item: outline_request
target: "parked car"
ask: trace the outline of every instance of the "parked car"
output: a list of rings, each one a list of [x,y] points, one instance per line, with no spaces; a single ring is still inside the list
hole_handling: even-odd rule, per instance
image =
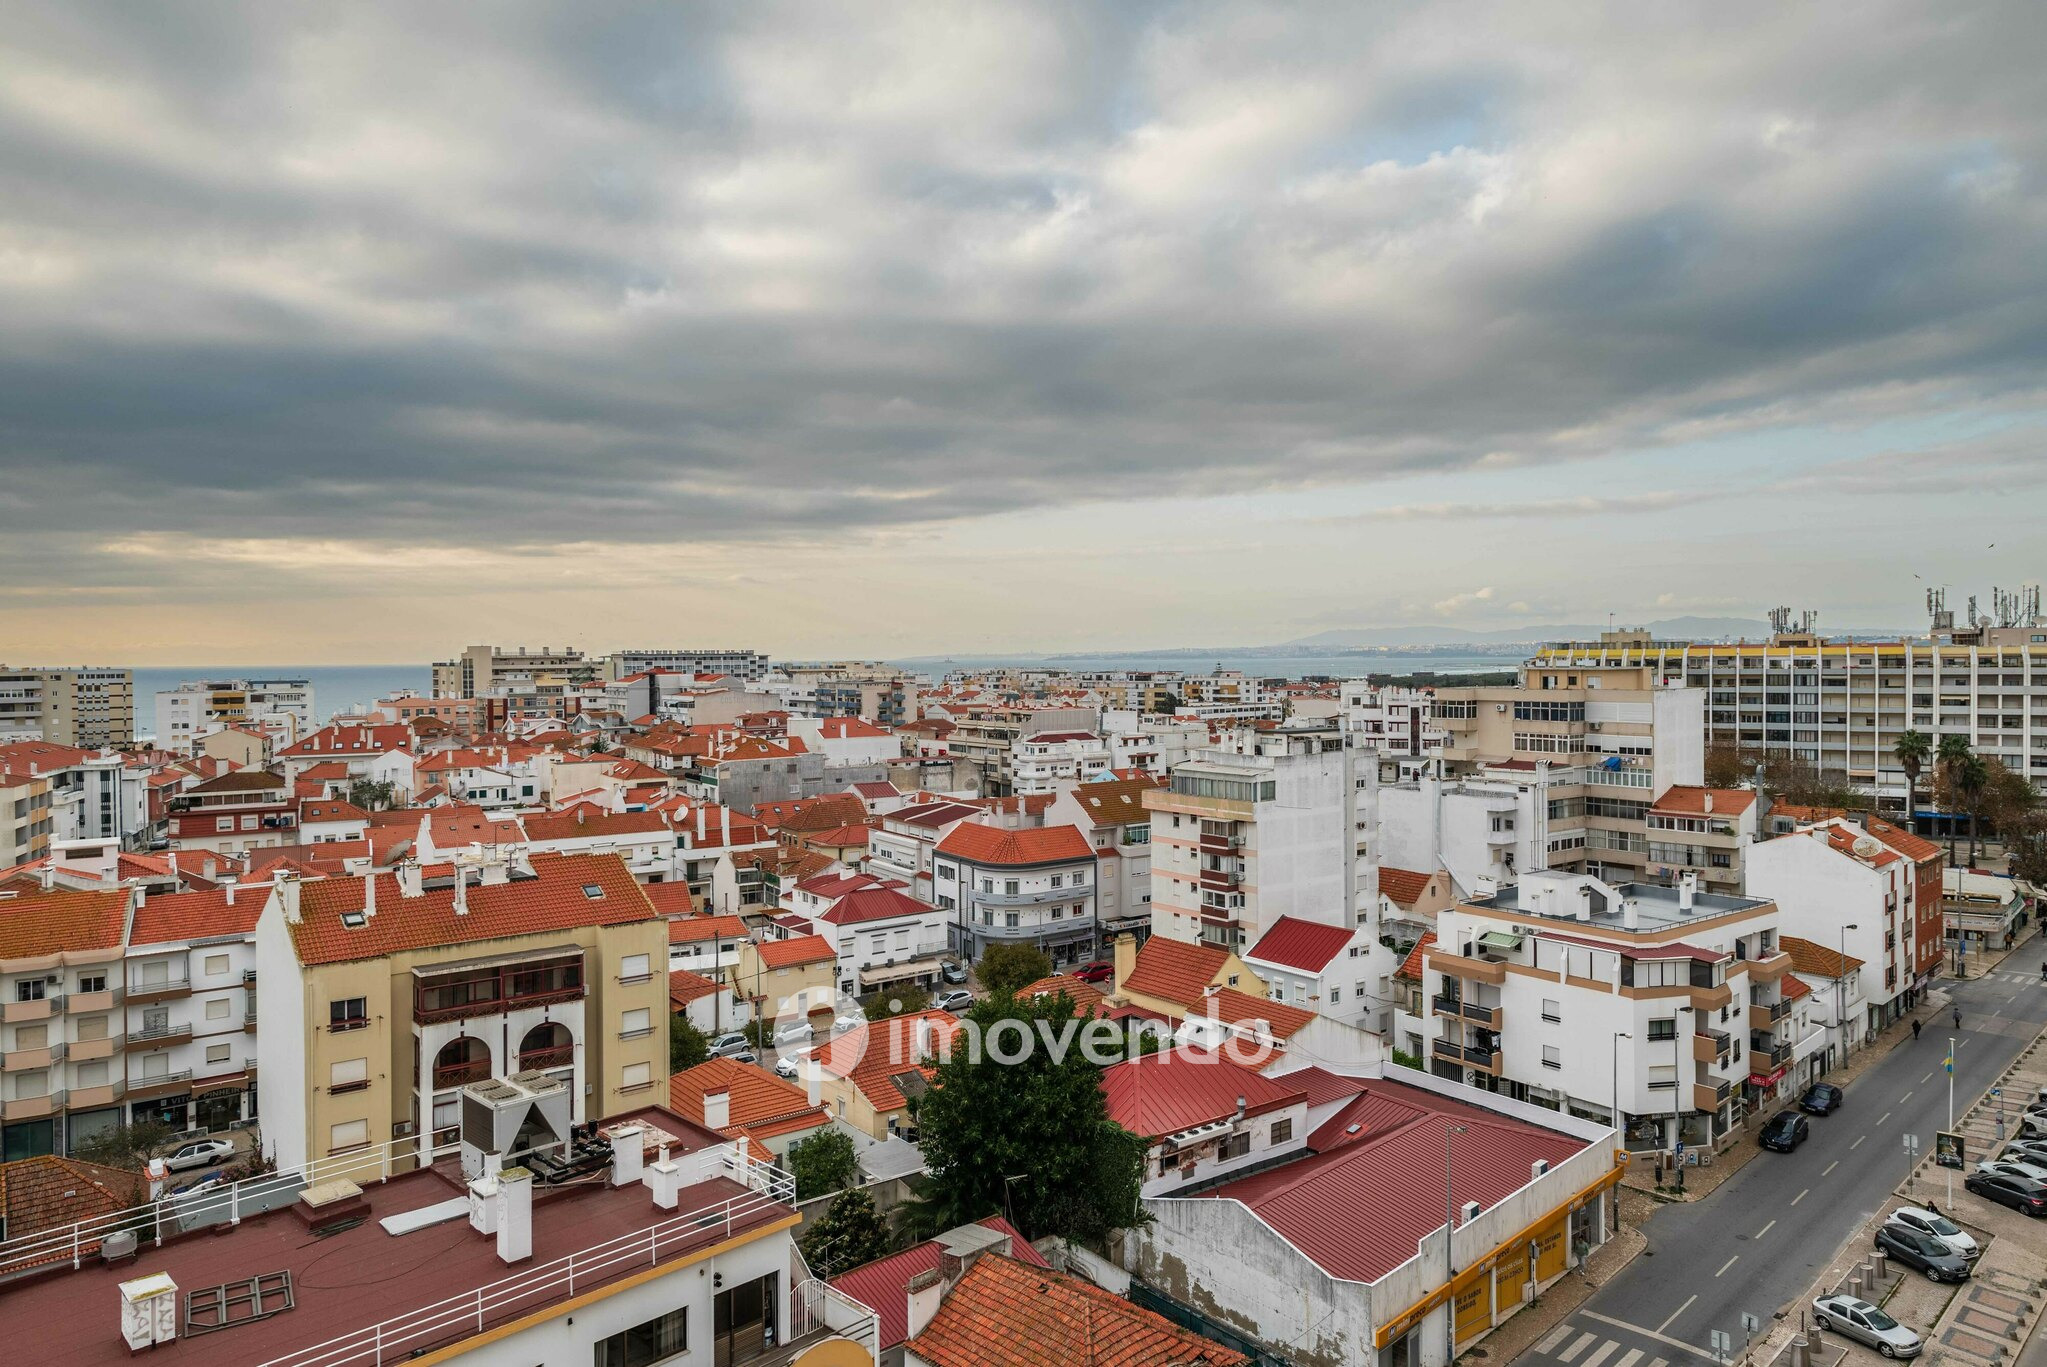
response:
[[[1969,1278],[1969,1262],[1934,1236],[1897,1224],[1887,1222],[1876,1231],[1874,1246],[1886,1252],[1902,1264],[1918,1269],[1935,1281],[1961,1282]]]
[[[2014,1176],[2030,1182],[2047,1184],[2047,1167],[2021,1161],[1999,1159],[1982,1161],[1977,1164],[1978,1172],[1997,1173]]]
[[[2008,1161],[2018,1161],[2047,1166],[2047,1140],[2021,1138],[2012,1141],[2006,1145],[2000,1157]]]
[[[1987,1199],[2034,1217],[2047,1216],[2047,1186],[2015,1175],[1978,1171],[1967,1174],[1964,1183],[1965,1188]]]
[[[1841,1107],[1845,1098],[1842,1089],[1832,1084],[1816,1083],[1807,1089],[1798,1103],[1801,1110],[1814,1115],[1826,1115]]]
[[[808,1050],[800,1050],[782,1055],[775,1064],[774,1071],[778,1076],[787,1079],[794,1079],[799,1077],[802,1066],[812,1061],[812,1053]]]
[[[957,1014],[966,1010],[973,1005],[974,999],[970,991],[962,989],[957,989],[940,994],[934,1000],[933,1005],[937,1009]]]
[[[740,1053],[750,1051],[751,1045],[745,1034],[740,1032],[729,1032],[718,1035],[709,1043],[708,1051],[709,1057],[737,1057]]]
[[[172,1171],[181,1171],[212,1166],[232,1159],[236,1152],[232,1143],[219,1139],[206,1139],[185,1144],[165,1157],[166,1168]]]
[[[2020,1137],[2034,1139],[2047,1138],[2047,1113],[2029,1111],[2018,1118],[2019,1131]]]
[[[856,1029],[868,1023],[866,1017],[858,1013],[850,1013],[837,1016],[833,1023],[832,1030],[835,1035]]]
[[[1789,1153],[1808,1138],[1810,1133],[1809,1121],[1796,1111],[1786,1110],[1771,1118],[1764,1126],[1758,1136],[1758,1141],[1761,1146],[1775,1151]]]
[[[758,1054],[749,1046],[736,1053],[730,1053],[722,1056],[730,1059],[736,1063],[752,1065],[759,1062]]]
[[[1877,1306],[1847,1295],[1836,1294],[1819,1297],[1812,1302],[1816,1322],[1822,1330],[1837,1330],[1874,1348],[1883,1356],[1891,1358],[1908,1358],[1918,1355],[1924,1346],[1919,1335],[1903,1326]]]
[[[965,984],[969,979],[969,970],[965,964],[954,960],[946,960],[941,967],[941,977],[943,981],[956,984]]]
[[[807,1020],[786,1022],[776,1027],[772,1037],[773,1044],[778,1048],[791,1044],[808,1043],[814,1039],[814,1030]]]
[[[1966,1259],[1973,1260],[1980,1255],[1981,1249],[1973,1238],[1947,1218],[1931,1210],[1913,1207],[1904,1207],[1892,1213],[1886,1223],[1901,1226],[1938,1239],[1952,1252]]]
[[[1097,960],[1084,965],[1074,971],[1073,976],[1082,981],[1096,985],[1112,980],[1114,975],[1113,965],[1106,961]]]

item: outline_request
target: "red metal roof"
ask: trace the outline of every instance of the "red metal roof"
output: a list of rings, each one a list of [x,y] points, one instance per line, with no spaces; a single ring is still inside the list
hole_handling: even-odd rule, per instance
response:
[[[1236,1115],[1239,1098],[1245,1102],[1245,1115],[1261,1114],[1305,1101],[1305,1093],[1296,1085],[1266,1077],[1215,1052],[1184,1046],[1154,1054],[1138,1056],[1104,1069],[1100,1081],[1111,1119],[1133,1133],[1153,1140]]]
[[[1368,1086],[1369,1080],[1341,1075],[1317,1066],[1313,1066],[1282,1074],[1275,1079],[1303,1090],[1310,1107],[1319,1106],[1335,1101],[1356,1097]]]
[[[829,1279],[831,1286],[874,1310],[879,1322],[879,1348],[885,1350],[900,1344],[908,1337],[907,1302],[907,1283],[919,1274],[939,1268],[946,1246],[932,1239]],[[1004,1217],[996,1214],[976,1223],[1010,1238],[1009,1257],[1036,1267],[1050,1266]]]
[[[860,924],[873,921],[896,919],[933,913],[936,908],[894,888],[870,887],[842,896],[818,918],[834,925]]]
[[[1290,916],[1281,916],[1245,955],[1246,961],[1255,960],[1276,964],[1305,974],[1318,974],[1351,943],[1354,932],[1344,927],[1308,921]]]

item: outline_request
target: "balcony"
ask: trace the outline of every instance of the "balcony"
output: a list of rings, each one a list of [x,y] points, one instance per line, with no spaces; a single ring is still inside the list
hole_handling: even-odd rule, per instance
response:
[[[574,1045],[567,1045],[528,1051],[518,1055],[518,1071],[547,1070],[571,1066],[574,1061]]]
[[[122,1003],[125,994],[121,988],[115,987],[96,991],[84,991],[71,993],[65,1006],[68,1012],[74,1014],[85,1014],[110,1010]]]
[[[1434,1057],[1472,1067],[1495,1076],[1500,1073],[1500,1052],[1497,1048],[1489,1049],[1476,1046],[1462,1045],[1452,1041],[1438,1039],[1432,1042],[1432,1052]]]
[[[68,1047],[69,1057],[74,1061],[91,1061],[111,1058],[115,1051],[119,1036],[108,1036],[96,1039],[72,1041]]]
[[[1749,973],[1753,979],[1772,980],[1781,978],[1783,974],[1791,970],[1791,958],[1788,953],[1779,951],[1769,956],[1744,960]]]
[[[1787,1000],[1769,1004],[1750,1003],[1748,1010],[1748,1024],[1751,1029],[1768,1032],[1788,1018],[1793,1004]]]
[[[64,1109],[66,1104],[66,1095],[62,1090],[42,1096],[11,1099],[0,1104],[0,1118],[8,1122],[15,1122],[49,1117]]]
[[[0,1070],[8,1073],[42,1069],[62,1060],[66,1054],[66,1044],[59,1043],[47,1047],[11,1050],[0,1061]]]
[[[128,984],[126,993],[128,1004],[135,1005],[163,1002],[191,995],[190,979],[181,974],[159,982],[133,983]]]
[[[1748,1071],[1753,1075],[1767,1075],[1790,1062],[1794,1047],[1788,1043],[1778,1044],[1762,1047],[1752,1040],[1748,1053]]]
[[[126,1093],[125,1083],[117,1081],[94,1087],[75,1087],[69,1090],[67,1104],[71,1109],[82,1110],[113,1105],[121,1101]]]
[[[1010,893],[976,890],[969,895],[974,906],[1017,907],[1067,901],[1088,896],[1091,890],[1088,886],[1070,888],[1046,889]],[[1214,886],[1207,881],[1211,875],[1204,871],[1202,887]]]
[[[128,1086],[128,1095],[131,1100],[148,1100],[189,1089],[193,1076],[190,1068],[143,1078],[130,1079]]]
[[[1692,1035],[1694,1061],[1711,1065],[1723,1062],[1731,1049],[1731,1038],[1727,1033],[1712,1031],[1700,1031]]]
[[[1733,997],[1732,989],[1729,984],[1723,983],[1716,986],[1692,986],[1688,993],[1690,1005],[1697,1011],[1716,1011],[1731,1004]]]
[[[1733,1085],[1731,1081],[1723,1081],[1716,1084],[1693,1083],[1693,1109],[1700,1111],[1717,1111],[1731,1096]]]
[[[48,1019],[62,1009],[62,994],[51,994],[45,997],[27,1001],[10,1001],[0,1007],[0,1020],[10,1024]]]
[[[486,1080],[492,1076],[492,1063],[487,1058],[453,1064],[436,1066],[433,1070],[433,1082],[435,1090],[451,1089]]]
[[[1433,971],[1488,983],[1498,986],[1505,982],[1505,961],[1474,958],[1445,953],[1438,944],[1430,949],[1426,957],[1426,966]]]
[[[1433,1010],[1438,1015],[1455,1017],[1497,1031],[1502,1027],[1502,1012],[1500,1006],[1485,1006],[1466,998],[1439,996],[1432,999]]]
[[[193,1034],[192,1026],[188,1023],[146,1029],[129,1033],[126,1037],[126,1049],[131,1050],[153,1049],[190,1041]]]

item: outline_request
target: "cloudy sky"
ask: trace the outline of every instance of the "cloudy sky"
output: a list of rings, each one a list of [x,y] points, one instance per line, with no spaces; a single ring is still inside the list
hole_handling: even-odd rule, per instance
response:
[[[1974,591],[2038,578],[2047,541],[2047,184],[2047,8],[2036,3],[1701,6],[1223,5],[108,5],[10,3],[0,53],[0,659],[145,663],[420,661],[472,640],[752,644],[785,654],[891,654],[1269,642],[1336,626],[1744,615],[1787,601],[1840,625],[1914,624],[1926,582]]]

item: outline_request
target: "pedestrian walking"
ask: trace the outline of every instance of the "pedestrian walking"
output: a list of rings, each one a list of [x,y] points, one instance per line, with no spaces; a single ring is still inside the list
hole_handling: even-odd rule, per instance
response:
[[[1920,1021],[1915,1018],[1912,1022],[1912,1030],[1915,1041],[1920,1037],[1922,1026]]]
[[[1959,1029],[1962,1021],[1962,1014],[1958,1005],[1953,1008],[1953,1023],[1955,1028]]]

